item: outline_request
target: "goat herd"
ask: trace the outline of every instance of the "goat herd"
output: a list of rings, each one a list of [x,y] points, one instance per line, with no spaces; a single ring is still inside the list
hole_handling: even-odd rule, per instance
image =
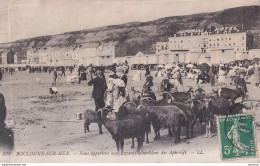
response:
[[[245,96],[241,96],[242,93],[238,90],[226,88],[221,88],[210,94],[205,94],[202,88],[195,90],[199,92],[195,94],[191,86],[187,92],[163,92],[161,100],[153,100],[150,96],[143,97],[140,92],[134,91],[129,92],[129,95],[140,96],[132,100],[125,102],[119,109],[116,118],[110,116],[112,110],[109,108],[103,108],[96,112],[92,110],[86,110],[84,113],[85,120],[84,127],[85,132],[89,130],[90,123],[102,123],[107,129],[116,143],[117,151],[123,153],[124,139],[132,138],[132,144],[131,148],[134,148],[134,138],[137,138],[137,149],[138,153],[142,149],[144,141],[149,142],[148,133],[151,131],[150,126],[152,126],[155,134],[154,140],[160,139],[160,129],[163,127],[168,129],[168,134],[172,137],[175,132],[175,136],[174,143],[180,143],[181,128],[186,127],[186,139],[194,138],[195,136],[193,130],[194,126],[197,122],[206,124],[206,131],[205,138],[212,137],[211,132],[214,127],[216,115],[226,115],[242,113],[246,107],[242,102],[236,103],[235,100],[240,97],[245,98]]]

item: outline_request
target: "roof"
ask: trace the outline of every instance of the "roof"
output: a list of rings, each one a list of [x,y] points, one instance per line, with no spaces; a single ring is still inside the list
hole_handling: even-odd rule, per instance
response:
[[[112,41],[105,43],[101,43],[101,46],[114,46],[118,44],[120,42],[116,41]]]
[[[79,48],[94,48],[98,47],[99,43],[86,43],[82,44],[78,44]]]
[[[223,48],[210,49],[210,51],[216,51],[229,50],[235,50],[233,48],[229,47],[221,47]]]

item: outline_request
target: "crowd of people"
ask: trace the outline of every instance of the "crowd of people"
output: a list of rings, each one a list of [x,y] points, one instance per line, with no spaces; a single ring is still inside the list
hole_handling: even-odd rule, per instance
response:
[[[155,78],[160,79],[160,85],[158,85],[158,90],[162,92],[164,91],[171,92],[184,92],[183,77],[189,78],[194,80],[196,84],[210,83],[211,86],[216,86],[217,83],[220,86],[227,86],[227,77],[231,78],[230,84],[235,85],[236,89],[240,89],[243,93],[247,93],[247,82],[251,82],[255,88],[258,88],[260,83],[259,74],[259,61],[251,61],[238,61],[225,64],[220,63],[217,65],[213,65],[209,66],[205,65],[202,67],[198,65],[189,63],[189,64],[174,62],[170,65],[164,65],[158,66],[155,74]],[[29,67],[28,69],[29,73],[40,72],[47,72],[53,75],[53,81],[52,86],[57,87],[60,83],[61,77],[66,77],[66,71],[70,72],[71,74],[76,73],[77,77],[79,77],[79,84],[83,75],[87,81],[88,79],[88,85],[93,87],[92,97],[93,97],[96,111],[101,108],[106,107],[113,111],[115,118],[120,106],[129,99],[127,87],[128,79],[129,65],[126,60],[121,66],[114,64],[107,67],[90,65],[85,67],[81,66],[75,67],[77,66],[43,67]],[[156,100],[156,96],[151,87],[154,86],[153,78],[149,64],[145,68],[145,81],[142,87],[141,96],[148,96],[154,100]],[[3,68],[0,71],[0,80],[3,74],[8,72],[12,75],[15,70],[14,68]],[[141,81],[141,71],[136,71],[132,79],[134,81]],[[106,79],[105,73],[109,68],[110,74]],[[99,123],[100,133],[102,133],[101,123]]]

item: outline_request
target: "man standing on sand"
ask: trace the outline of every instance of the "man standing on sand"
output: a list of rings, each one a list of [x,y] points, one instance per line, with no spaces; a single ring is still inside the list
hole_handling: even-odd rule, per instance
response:
[[[56,68],[54,68],[53,75],[53,77],[54,81],[52,85],[55,86],[56,86],[56,81],[58,76],[57,73]]]
[[[65,78],[65,67],[63,65],[61,69],[62,70],[61,77],[64,75]]]
[[[97,77],[93,78],[93,74],[91,72],[91,78],[89,82],[88,83],[89,86],[93,85],[92,98],[94,99],[95,103],[95,110],[97,111],[105,106],[104,97],[105,92],[107,88],[106,82],[105,78],[102,73],[103,72],[102,69],[98,68],[96,68],[96,76]],[[103,133],[102,130],[101,115],[99,112],[98,115],[97,120],[98,118],[99,133],[101,134]]]

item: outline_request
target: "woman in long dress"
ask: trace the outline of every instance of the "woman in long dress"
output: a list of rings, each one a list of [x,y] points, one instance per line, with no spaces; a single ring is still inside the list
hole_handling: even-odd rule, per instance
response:
[[[225,77],[226,73],[224,70],[224,67],[221,67],[219,71],[219,76],[218,81],[220,86],[223,85],[225,85],[226,79]]]
[[[257,63],[255,67],[254,66],[254,71],[255,85],[257,87],[259,87],[259,81],[260,83],[259,76],[259,66]]]

